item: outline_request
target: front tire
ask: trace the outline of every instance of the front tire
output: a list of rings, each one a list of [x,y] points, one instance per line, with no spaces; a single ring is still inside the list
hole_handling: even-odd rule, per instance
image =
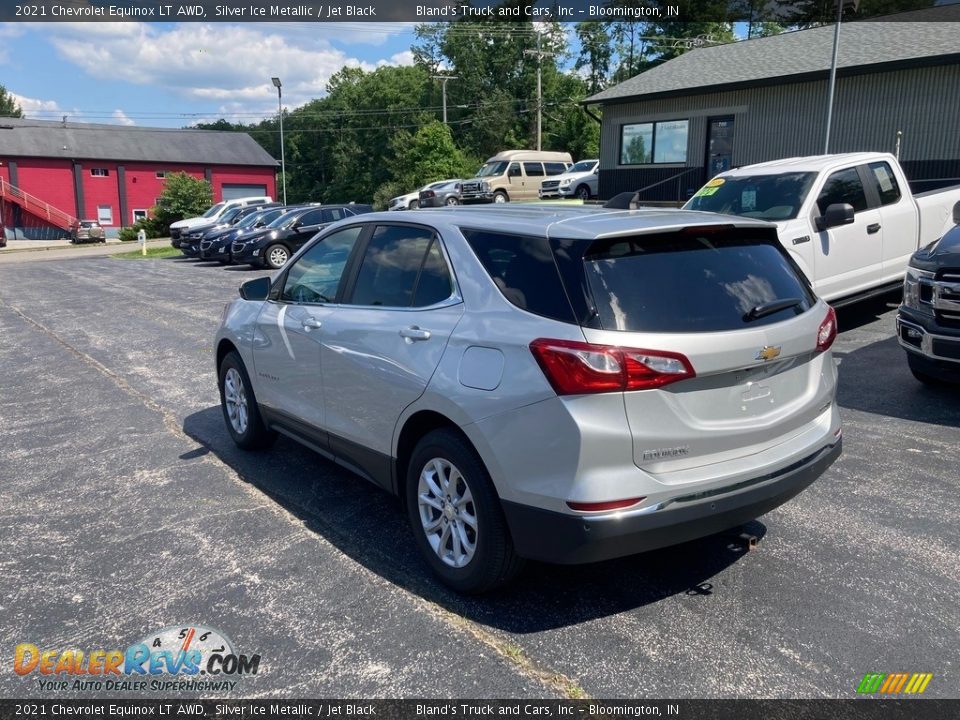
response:
[[[509,198],[507,194],[503,191],[495,191],[493,199],[494,203],[504,203],[509,202]]]
[[[283,245],[279,244],[275,244],[268,247],[264,254],[264,259],[268,267],[276,270],[284,266],[289,259],[290,255],[289,250]]]
[[[263,421],[249,377],[242,360],[236,351],[232,351],[223,358],[218,372],[221,406],[225,423],[228,431],[237,446],[246,450],[262,449],[270,446],[276,440],[276,433],[267,429]]]
[[[576,190],[576,197],[585,202],[589,200],[591,196],[589,187],[583,183],[582,185],[578,186]]]
[[[417,200],[412,200],[408,205],[408,210],[414,210],[419,208],[419,201]]]
[[[461,593],[480,594],[505,584],[521,570],[524,561],[516,555],[500,502],[484,464],[473,448],[462,436],[450,429],[440,429],[430,433],[420,440],[413,453],[407,471],[406,494],[408,515],[418,547],[428,565],[444,584]]]

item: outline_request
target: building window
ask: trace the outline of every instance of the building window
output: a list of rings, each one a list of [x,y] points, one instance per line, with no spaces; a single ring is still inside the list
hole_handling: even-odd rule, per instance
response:
[[[91,168],[90,171],[91,176],[96,177],[109,177],[109,169],[103,168]]]
[[[148,211],[144,209],[134,209],[132,212],[132,218],[134,224],[141,220],[146,220],[148,217]]]
[[[98,215],[98,221],[102,226],[113,225],[112,205],[98,205],[97,209]]]
[[[687,154],[688,120],[674,120],[653,123],[625,124],[621,128],[620,165],[667,164],[686,163]]]
[[[158,179],[165,179],[167,174],[166,171],[157,171],[154,176]]]

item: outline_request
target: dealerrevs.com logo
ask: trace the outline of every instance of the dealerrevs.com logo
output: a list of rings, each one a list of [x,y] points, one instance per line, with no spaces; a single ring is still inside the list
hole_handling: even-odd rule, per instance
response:
[[[39,689],[46,691],[151,691],[174,692],[180,691],[219,692],[234,690],[238,676],[257,675],[261,658],[259,654],[244,654],[237,652],[229,639],[221,631],[199,625],[187,626],[171,626],[150,634],[124,649],[45,648],[31,643],[17,644],[14,654],[14,672],[25,678],[36,679]]]

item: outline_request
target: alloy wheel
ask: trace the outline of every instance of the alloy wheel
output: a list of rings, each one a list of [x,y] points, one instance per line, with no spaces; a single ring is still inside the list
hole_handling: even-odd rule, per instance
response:
[[[452,463],[440,456],[427,461],[420,474],[418,488],[418,507],[422,528],[430,546],[444,564],[452,567],[461,568],[469,564],[475,555],[477,544],[477,516],[472,493],[463,475]]]
[[[243,381],[238,371],[232,367],[227,370],[224,379],[224,397],[228,418],[235,432],[239,435],[243,435],[247,430],[249,419],[249,411],[246,392]]]

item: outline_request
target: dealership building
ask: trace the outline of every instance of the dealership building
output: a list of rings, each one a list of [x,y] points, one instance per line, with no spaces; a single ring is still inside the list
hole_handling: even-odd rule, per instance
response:
[[[277,161],[246,133],[181,129],[171,129],[0,118],[0,215],[9,238],[40,239],[63,236],[76,219],[97,219],[110,233],[145,217],[161,195],[167,175],[179,171],[211,182],[215,201],[251,195],[276,195]]]
[[[728,168],[783,158],[823,154],[835,26],[831,25],[716,46],[697,48],[586,99],[585,105],[602,108],[599,195],[605,199],[621,192],[642,190],[641,198],[650,201],[684,201],[710,177]],[[932,9],[870,21],[842,22],[829,152],[879,151],[897,153],[915,192],[960,182],[960,132],[957,127],[960,104],[960,22],[944,20]]]

